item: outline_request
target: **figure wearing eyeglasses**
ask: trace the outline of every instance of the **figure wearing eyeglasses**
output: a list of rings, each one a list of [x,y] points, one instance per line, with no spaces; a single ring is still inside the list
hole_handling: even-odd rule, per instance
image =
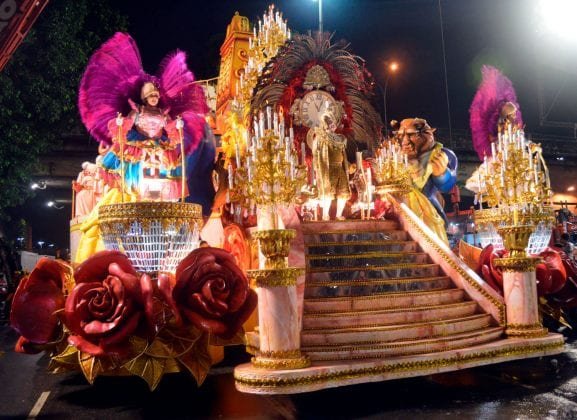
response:
[[[407,155],[415,192],[409,194],[409,207],[422,218],[429,227],[438,234],[441,239],[447,241],[445,227],[446,217],[443,209],[441,193],[448,193],[456,182],[456,175],[458,162],[454,153],[435,140],[434,135],[435,130],[429,126],[426,120],[419,118],[403,119],[398,126],[395,137],[401,147],[402,152]],[[430,204],[423,202],[424,197],[428,200]]]

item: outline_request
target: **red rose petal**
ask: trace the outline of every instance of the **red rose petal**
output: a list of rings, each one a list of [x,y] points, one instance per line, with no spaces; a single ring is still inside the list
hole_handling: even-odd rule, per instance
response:
[[[82,283],[75,286],[66,300],[65,306],[64,319],[65,324],[74,334],[82,334],[81,322],[89,317],[88,302],[83,299],[86,293],[92,289],[100,287],[102,283],[94,282],[92,283]]]
[[[116,263],[112,263],[109,267],[109,271],[111,275],[118,277],[122,283],[125,292],[125,296],[130,299],[133,299],[142,304],[143,304],[143,301],[141,293],[140,282],[137,275],[124,271],[122,267]]]
[[[175,322],[179,327],[182,323],[182,319],[179,311],[175,301],[172,294],[172,288],[171,284],[175,279],[170,274],[164,273],[160,273],[158,276],[158,285],[160,293],[166,303],[167,303],[175,317]]]
[[[68,344],[75,346],[79,350],[94,356],[100,356],[104,355],[104,350],[100,346],[93,343],[85,339],[81,336],[75,335],[70,335],[68,338]]]
[[[63,283],[64,269],[61,263],[46,258],[42,258],[29,276],[21,282],[15,294],[13,299],[10,317],[12,327],[28,340],[33,343],[44,344],[53,339],[58,323],[56,312],[64,307],[64,298],[61,287]]]
[[[125,254],[115,251],[106,250],[97,253],[80,264],[75,270],[74,277],[77,284],[86,282],[103,281],[108,276],[110,264],[114,263],[118,265],[124,272],[132,274],[136,276],[136,272]]]
[[[139,312],[133,312],[127,311],[126,315],[128,318],[123,317],[123,322],[114,330],[107,336],[103,337],[100,341],[100,344],[105,348],[108,346],[122,342],[128,338],[136,329],[138,325],[141,315]]]
[[[226,325],[220,320],[213,319],[204,317],[194,311],[190,310],[186,308],[182,308],[182,311],[186,318],[195,326],[202,330],[219,336],[227,331]]]
[[[143,274],[140,279],[140,286],[142,294],[142,303],[144,308],[145,316],[150,328],[153,329],[154,327],[154,320],[153,297],[154,291],[153,284],[151,278],[147,274]]]
[[[225,331],[221,334],[219,336],[224,339],[229,339],[233,337],[240,329],[253,312],[257,305],[258,299],[257,295],[255,291],[251,289],[248,294],[246,300],[241,308],[236,312],[227,314],[227,315],[224,321],[227,327]]]
[[[21,336],[17,341],[14,348],[14,351],[18,353],[31,354],[36,354],[40,353],[43,349],[26,339],[25,337]]]

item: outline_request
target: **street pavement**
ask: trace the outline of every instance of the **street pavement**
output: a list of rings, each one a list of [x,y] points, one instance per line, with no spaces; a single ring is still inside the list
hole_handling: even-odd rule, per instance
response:
[[[184,419],[188,418],[309,419],[361,418],[415,419],[573,419],[577,418],[577,340],[569,336],[566,353],[560,355],[505,363],[446,374],[331,389],[313,393],[281,396],[260,396],[240,393],[235,390],[231,367],[248,359],[240,347],[227,350],[225,361],[213,369],[211,374],[199,389],[189,376],[178,374],[165,376],[155,392],[149,392],[145,383],[138,378],[124,377],[99,377],[93,386],[88,385],[81,373],[50,374],[46,370],[48,358],[42,355],[33,356],[16,354],[11,350],[18,335],[6,326],[0,326],[0,419],[29,418],[31,413],[40,419]]]

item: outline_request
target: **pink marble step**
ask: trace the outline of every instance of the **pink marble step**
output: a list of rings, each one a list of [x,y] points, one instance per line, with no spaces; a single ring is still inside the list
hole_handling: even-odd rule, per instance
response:
[[[407,264],[411,263],[420,264],[430,263],[428,255],[422,252],[366,252],[362,253],[343,255],[338,254],[326,255],[311,255],[306,257],[306,266],[313,269],[319,269],[325,267],[332,270],[338,268],[382,266],[394,264]]]
[[[410,307],[415,306],[448,304],[462,301],[465,296],[463,289],[447,289],[449,290],[430,291],[408,292],[400,294],[376,294],[371,296],[315,298],[304,299],[304,313],[317,312],[315,313],[369,310],[389,309]]]
[[[307,268],[306,281],[333,281],[337,282],[342,281],[366,280],[417,277],[423,277],[440,276],[440,270],[439,265],[430,263],[402,263],[398,264],[388,264],[380,266],[357,266]]]
[[[313,361],[357,360],[358,359],[381,358],[432,353],[462,348],[477,345],[494,341],[502,337],[504,327],[491,327],[469,332],[431,339],[400,341],[392,343],[381,343],[365,345],[344,346],[304,347],[300,349]]]
[[[321,330],[303,330],[301,334],[301,346],[307,347],[329,345],[364,344],[428,338],[468,332],[488,327],[492,321],[491,316],[487,314],[478,314],[456,319],[447,319],[440,321],[431,321],[390,326],[346,328],[339,329],[329,328]]]
[[[332,242],[327,242],[312,244],[308,244],[305,250],[307,255],[329,255],[340,254],[338,255],[372,252],[417,252],[418,246],[416,242],[411,240],[405,241],[383,240],[369,240],[365,241],[354,241]]]
[[[346,231],[359,232],[372,231],[370,232],[379,231],[394,230],[399,228],[399,225],[397,221],[389,220],[347,220],[343,221],[328,221],[306,222],[300,223],[304,235],[315,234],[319,232],[335,232]]]
[[[371,310],[359,311],[330,313],[304,314],[303,319],[303,329],[306,331],[330,328],[334,329],[347,328],[352,328],[366,326],[379,326],[405,324],[444,320],[470,316],[476,313],[478,308],[476,302],[469,301],[433,306],[429,305],[396,309]]]
[[[322,298],[353,297],[389,294],[401,294],[409,292],[426,291],[435,291],[454,288],[452,281],[448,276],[425,276],[421,277],[400,278],[378,279],[359,279],[335,281],[330,280],[312,281],[305,282],[305,299],[312,298]]]

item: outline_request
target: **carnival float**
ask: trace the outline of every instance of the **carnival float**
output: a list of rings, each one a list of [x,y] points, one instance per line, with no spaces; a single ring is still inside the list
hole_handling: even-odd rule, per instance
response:
[[[138,375],[154,390],[166,373],[189,372],[201,385],[212,364],[222,360],[224,345],[245,345],[253,360],[234,369],[235,384],[240,391],[261,394],[301,393],[333,387],[439,373],[512,360],[556,354],[564,350],[564,337],[543,328],[539,296],[550,296],[549,305],[576,294],[565,286],[573,268],[548,246],[553,220],[549,174],[539,146],[525,138],[519,108],[510,82],[495,69],[484,67],[484,81],[471,108],[473,138],[482,163],[468,182],[479,202],[475,216],[483,249],[463,245],[459,256],[449,249],[440,195],[456,185],[457,156],[435,139],[435,130],[424,118],[407,118],[395,125],[393,137],[382,137],[383,124],[371,101],[375,84],[362,59],[328,33],[294,34],[272,5],[256,25],[236,13],[222,47],[214,125],[209,127],[204,94],[179,51],[165,58],[156,76],[144,73],[136,44],[128,34],[116,34],[92,55],[80,85],[79,112],[88,131],[100,144],[97,161],[85,164],[74,186],[77,213],[71,223],[72,264],[42,259],[17,290],[10,320],[20,335],[17,351],[50,353],[52,371],[80,370],[91,384],[100,375]],[[213,130],[221,136],[217,148]]]

